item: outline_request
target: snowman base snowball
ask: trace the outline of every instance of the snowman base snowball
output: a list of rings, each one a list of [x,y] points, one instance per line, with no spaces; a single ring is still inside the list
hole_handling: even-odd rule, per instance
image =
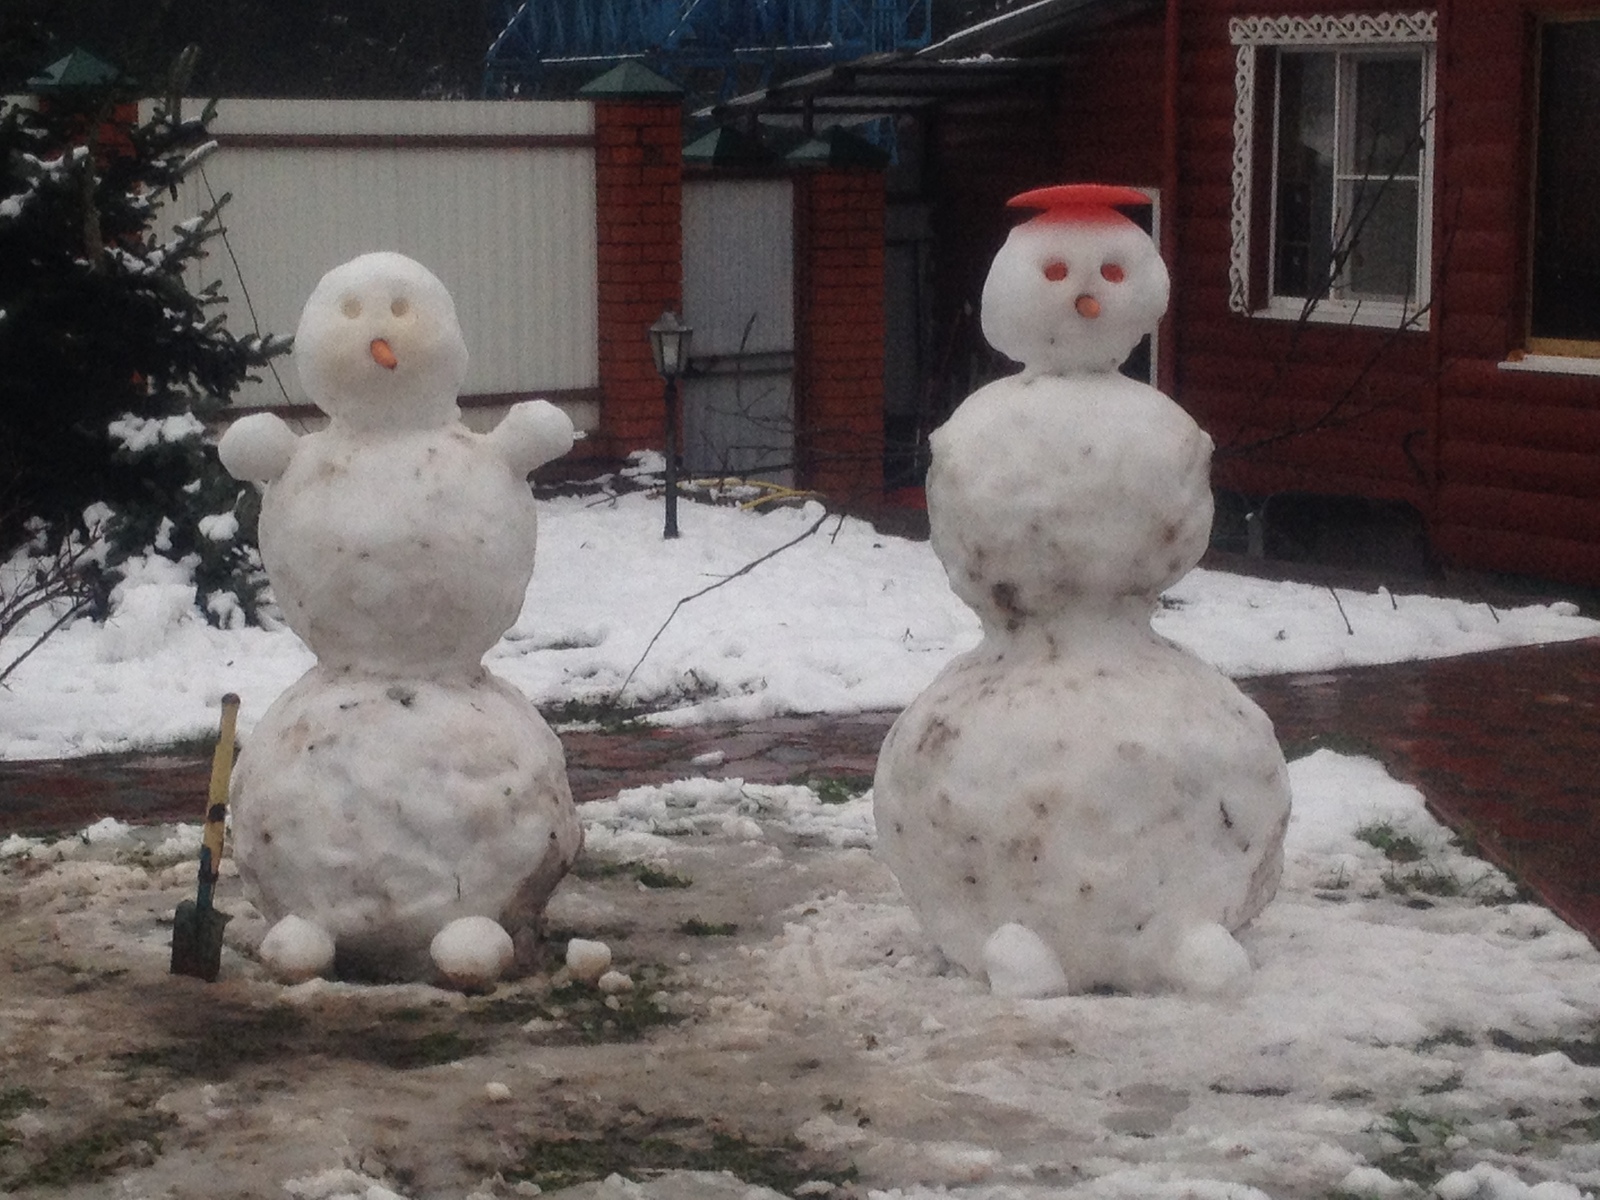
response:
[[[247,893],[269,921],[297,920],[320,929],[338,951],[329,965],[342,978],[388,981],[457,975],[432,952],[435,935],[460,917],[494,920],[509,936],[538,933],[544,904],[579,853],[583,835],[570,795],[560,743],[522,693],[485,671],[468,684],[342,677],[318,666],[285,692],[259,721],[235,772],[232,794],[235,847]],[[265,942],[261,954],[275,975],[285,977]],[[295,938],[297,970],[309,934]]]

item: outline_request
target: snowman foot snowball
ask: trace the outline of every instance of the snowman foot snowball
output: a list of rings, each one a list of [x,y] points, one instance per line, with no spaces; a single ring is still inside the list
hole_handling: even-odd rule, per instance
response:
[[[292,985],[330,974],[334,967],[336,948],[334,940],[328,932],[313,922],[291,914],[281,919],[270,929],[258,948],[259,957],[271,975],[280,982]]]
[[[879,850],[925,930],[945,955],[1003,996],[1035,997],[1100,988],[1227,995],[1245,986],[1252,967],[1235,934],[1273,898],[1281,872],[1290,801],[1286,767],[1269,719],[1222,674],[1152,631],[1159,595],[1194,567],[1208,546],[1213,511],[1209,477],[1211,441],[1182,409],[1155,389],[1116,370],[1166,309],[1168,276],[1150,237],[1115,209],[1149,202],[1131,189],[1075,184],[1026,193],[1011,204],[1046,211],[1013,229],[983,285],[981,321],[989,342],[1024,368],[971,394],[933,435],[926,489],[932,544],[957,595],[980,616],[983,641],[953,661],[898,718],[883,743],[873,786]]]

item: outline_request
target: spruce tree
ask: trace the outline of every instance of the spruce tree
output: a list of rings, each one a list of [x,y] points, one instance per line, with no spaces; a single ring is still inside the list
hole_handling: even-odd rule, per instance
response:
[[[50,552],[99,521],[108,545],[99,562],[101,602],[130,559],[158,553],[193,573],[199,603],[213,621],[228,624],[253,617],[262,581],[253,542],[256,494],[227,477],[207,442],[207,428],[251,371],[288,348],[287,340],[238,334],[225,324],[219,281],[198,286],[209,244],[219,235],[226,195],[191,219],[174,222],[163,213],[214,146],[206,131],[211,111],[184,120],[175,101],[159,102],[146,121],[110,81],[55,90],[35,108],[12,103],[0,116],[0,548],[9,553],[29,538]]]

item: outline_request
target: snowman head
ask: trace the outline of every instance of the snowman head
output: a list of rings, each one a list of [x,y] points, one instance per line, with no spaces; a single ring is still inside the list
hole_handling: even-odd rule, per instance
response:
[[[982,329],[990,344],[1034,374],[1060,375],[1115,371],[1166,311],[1169,292],[1168,273],[1150,236],[1112,206],[1148,205],[1149,199],[1134,189],[1099,185],[1067,185],[1024,192],[1008,202],[1011,207],[1045,210],[1013,230],[992,263],[982,294]]]
[[[395,252],[366,253],[326,273],[305,305],[297,330],[294,354],[300,378],[311,400],[337,421],[365,431],[436,427],[457,419],[456,398],[465,376],[468,358],[451,297],[442,283],[421,264]]]

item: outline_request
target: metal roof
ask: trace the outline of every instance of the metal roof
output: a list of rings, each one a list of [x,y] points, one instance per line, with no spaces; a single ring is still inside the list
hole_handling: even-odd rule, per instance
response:
[[[702,110],[695,115],[720,120],[757,116],[801,118],[805,122],[897,115],[951,100],[1008,90],[1040,80],[1061,64],[1061,58],[1048,52],[1065,36],[1098,28],[1130,15],[1161,8],[1162,0],[1039,0],[977,23],[919,51],[870,55],[779,83]]]
[[[977,54],[1020,54],[1029,52],[1062,36],[1108,25],[1128,16],[1163,8],[1162,0],[1035,0],[964,28],[921,51],[921,55],[944,60]]]

